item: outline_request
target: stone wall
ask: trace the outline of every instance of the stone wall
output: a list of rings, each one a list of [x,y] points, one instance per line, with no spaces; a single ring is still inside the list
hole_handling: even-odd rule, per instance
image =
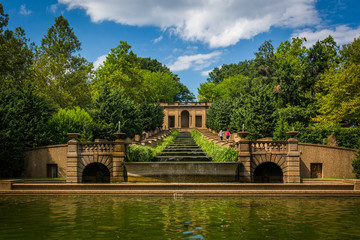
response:
[[[351,164],[353,158],[355,158],[356,151],[352,149],[347,148],[333,147],[324,145],[301,143],[299,143],[299,149],[301,153],[300,158],[300,174],[302,178],[311,178],[311,163],[322,163],[322,178],[355,178],[355,176],[352,172],[353,168]]]
[[[47,178],[47,164],[58,164],[58,178],[66,178],[67,164],[67,153],[68,147],[66,143],[61,145],[57,145],[45,146],[32,149],[29,149],[24,152],[25,156],[25,165],[24,178]]]

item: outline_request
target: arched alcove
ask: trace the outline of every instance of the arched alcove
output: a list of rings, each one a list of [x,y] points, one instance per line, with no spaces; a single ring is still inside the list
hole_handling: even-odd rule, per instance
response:
[[[253,179],[255,183],[276,183],[283,182],[283,172],[281,168],[276,164],[272,162],[265,162],[256,167],[256,168],[254,172]]]
[[[182,110],[181,117],[181,128],[189,128],[189,112],[185,110],[183,112]]]
[[[110,172],[108,168],[103,164],[101,163],[95,162],[90,164],[89,164],[84,168],[82,176],[82,182],[85,183],[110,183]]]

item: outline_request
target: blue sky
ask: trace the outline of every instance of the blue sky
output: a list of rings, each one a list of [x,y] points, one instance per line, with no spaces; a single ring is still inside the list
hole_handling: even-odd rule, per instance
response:
[[[197,89],[208,77],[207,73],[215,67],[231,63],[237,63],[246,59],[252,59],[261,44],[267,40],[272,40],[273,46],[278,47],[279,43],[297,36],[306,37],[308,41],[305,45],[309,46],[331,34],[339,45],[351,42],[356,37],[360,37],[360,1],[356,0],[212,0],[69,0],[6,0],[2,2],[6,13],[10,16],[9,28],[14,29],[19,26],[25,30],[27,37],[38,45],[47,31],[54,23],[55,17],[62,15],[67,18],[76,35],[82,44],[81,55],[98,66],[110,50],[118,45],[120,41],[127,41],[138,56],[156,59],[169,67],[193,93],[197,94]]]

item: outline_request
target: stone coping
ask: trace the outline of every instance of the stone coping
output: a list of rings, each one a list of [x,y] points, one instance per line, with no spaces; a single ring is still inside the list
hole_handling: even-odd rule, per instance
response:
[[[356,149],[350,148],[340,147],[325,145],[321,144],[317,144],[305,143],[299,142],[299,145],[307,146],[320,147],[328,148],[333,149],[345,150],[350,151],[356,152]]]
[[[52,145],[40,146],[32,148],[27,148],[23,151],[27,152],[25,151],[30,151],[40,149],[56,148],[63,147],[68,147],[68,144],[58,144],[56,145]]]

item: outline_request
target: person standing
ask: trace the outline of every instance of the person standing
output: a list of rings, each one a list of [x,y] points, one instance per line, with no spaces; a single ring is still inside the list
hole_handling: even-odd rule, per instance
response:
[[[223,142],[223,138],[224,134],[223,130],[220,130],[219,134],[221,142],[222,140]]]
[[[230,133],[229,129],[227,129],[226,134],[226,141],[228,142],[230,137]]]

